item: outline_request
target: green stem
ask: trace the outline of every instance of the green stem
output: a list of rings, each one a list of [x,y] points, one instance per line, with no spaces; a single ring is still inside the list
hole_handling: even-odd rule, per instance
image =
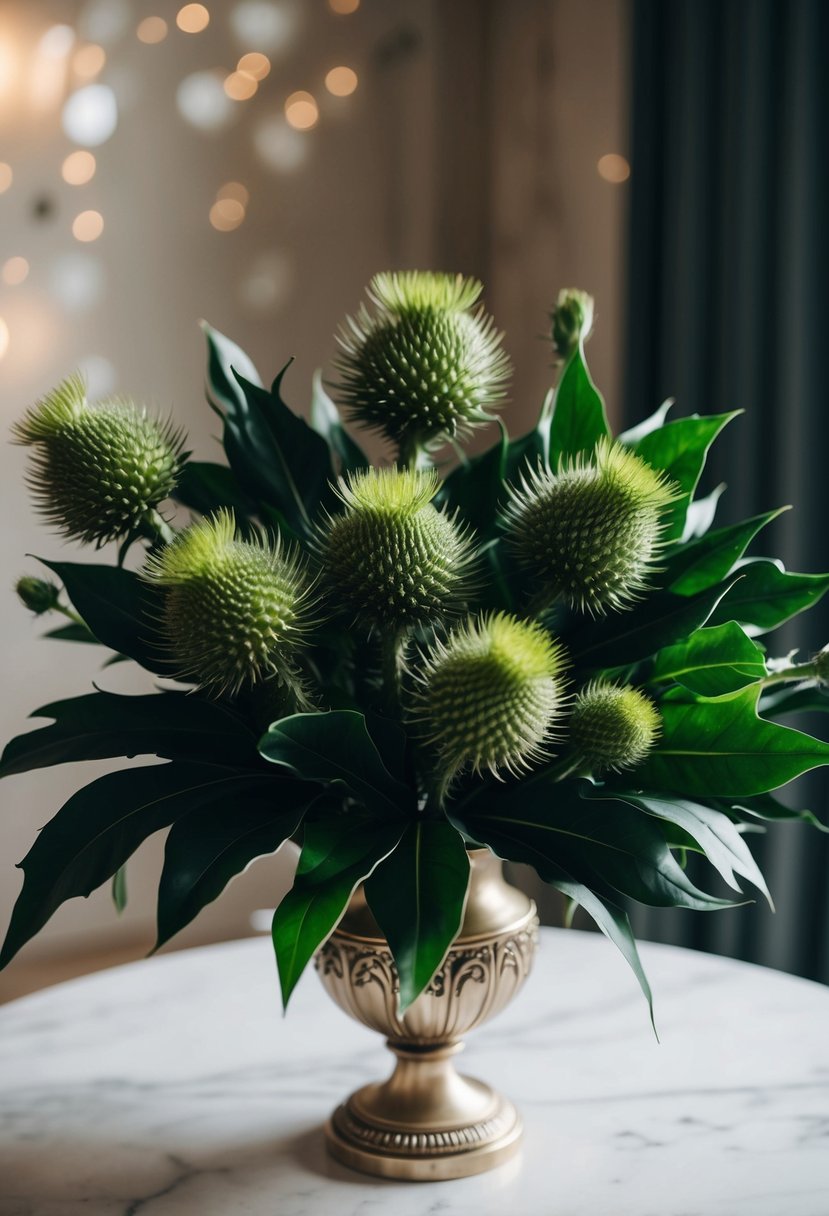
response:
[[[415,437],[409,437],[405,436],[400,440],[397,463],[400,468],[415,471],[421,466],[424,449]]]
[[[143,522],[146,530],[144,535],[154,544],[168,544],[176,537],[176,532],[162,517],[155,508],[145,514]]]
[[[60,603],[54,605],[54,610],[59,612],[71,621],[88,629],[88,627],[82,617],[71,608]]]
[[[818,678],[817,665],[813,662],[792,666],[773,673],[765,677],[761,682],[764,689],[775,684],[785,682],[800,682]]]
[[[388,713],[393,717],[399,717],[403,650],[407,634],[406,629],[394,628],[383,633],[381,640],[381,671],[383,698]]]

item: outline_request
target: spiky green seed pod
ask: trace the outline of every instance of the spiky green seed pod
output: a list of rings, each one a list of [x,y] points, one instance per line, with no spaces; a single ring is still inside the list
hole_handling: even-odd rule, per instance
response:
[[[593,325],[594,305],[593,297],[581,290],[572,287],[560,290],[555,308],[551,314],[551,333],[553,344],[557,352],[562,358],[566,358],[584,341],[589,337]]]
[[[173,542],[148,557],[143,576],[165,590],[161,628],[180,676],[193,679],[215,695],[234,695],[243,689],[270,679],[299,690],[295,654],[312,622],[309,584],[300,560],[277,543],[238,539],[233,513],[222,509],[179,534]]]
[[[602,439],[591,458],[575,460],[555,474],[539,466],[510,491],[510,502],[503,521],[509,542],[521,564],[534,579],[539,600],[549,602],[560,596],[572,607],[595,616],[628,608],[646,588],[661,547],[661,513],[679,494],[670,481],[624,447]]]
[[[576,698],[568,725],[568,737],[571,750],[593,773],[634,768],[644,759],[660,733],[661,719],[655,704],[638,689],[598,680],[587,685]]]
[[[399,630],[462,611],[474,583],[475,547],[468,533],[449,516],[437,510],[431,502],[439,486],[438,472],[391,469],[367,469],[339,482],[338,492],[346,509],[340,514],[326,519],[318,530],[317,548],[325,584],[334,602],[368,629]]]
[[[57,606],[59,598],[59,588],[52,582],[30,576],[21,576],[15,586],[15,590],[23,605],[37,615],[41,615],[52,610]]]
[[[342,352],[338,360],[344,404],[351,418],[391,439],[407,457],[420,446],[437,445],[492,419],[491,410],[502,401],[510,366],[492,319],[476,305],[483,287],[476,280],[442,274],[410,272],[374,276],[367,291],[373,310],[363,306],[357,316],[348,319],[339,336]]]
[[[117,400],[89,407],[82,377],[69,377],[27,412],[12,429],[17,442],[35,448],[28,481],[41,514],[69,538],[99,545],[141,529],[158,505],[173,492],[183,461],[183,436],[167,422],[150,417],[146,411],[127,401]]]
[[[410,716],[418,725],[424,744],[433,757],[433,770],[441,794],[462,770],[520,773],[545,756],[563,700],[562,674],[566,665],[563,648],[537,623],[522,620],[503,612],[468,620],[450,633],[446,641],[437,641],[424,657],[422,669],[417,673]]]

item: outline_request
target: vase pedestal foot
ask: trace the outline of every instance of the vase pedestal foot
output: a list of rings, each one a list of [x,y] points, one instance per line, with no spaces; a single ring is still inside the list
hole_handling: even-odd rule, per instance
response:
[[[458,1074],[450,1059],[462,1046],[456,1043],[436,1048],[418,1048],[389,1043],[398,1060],[390,1080],[361,1088],[336,1110],[326,1126],[327,1147],[334,1157],[351,1168],[374,1175],[416,1181],[438,1181],[469,1176],[495,1168],[513,1157],[520,1148],[522,1124],[514,1105],[484,1083]]]

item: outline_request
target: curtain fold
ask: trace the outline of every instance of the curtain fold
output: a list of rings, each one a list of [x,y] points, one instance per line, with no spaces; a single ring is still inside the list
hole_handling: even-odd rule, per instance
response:
[[[731,424],[712,453],[705,489],[727,482],[717,519],[722,524],[785,502],[796,505],[762,536],[759,550],[781,554],[790,570],[829,570],[828,397],[824,386],[826,285],[829,280],[829,143],[825,134],[829,112],[829,6],[825,0],[633,0],[631,207],[629,224],[625,407],[628,422],[642,417],[667,396],[677,397],[674,416],[746,408],[746,415]],[[782,825],[751,841],[779,907],[775,915],[759,906],[707,915],[634,910],[635,928],[640,935],[741,957],[829,982],[829,838],[800,825]],[[815,651],[829,639],[829,612],[825,603],[769,639],[770,652]],[[791,797],[829,818],[829,783],[821,773],[800,782]],[[827,738],[829,719],[795,723]]]

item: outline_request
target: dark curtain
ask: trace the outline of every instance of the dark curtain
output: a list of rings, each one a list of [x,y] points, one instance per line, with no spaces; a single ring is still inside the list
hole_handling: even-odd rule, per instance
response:
[[[668,396],[676,397],[675,416],[745,407],[746,415],[732,423],[711,455],[706,487],[728,483],[717,516],[721,524],[790,501],[796,508],[768,530],[754,549],[783,555],[788,568],[812,572],[829,569],[829,398],[824,384],[827,343],[825,296],[829,282],[829,3],[824,0],[633,0],[632,171],[628,264],[626,407],[628,421],[640,418]],[[785,824],[750,842],[769,880],[778,910],[774,916],[760,905],[715,914],[635,912],[639,935],[712,950],[829,981],[829,839],[800,824]],[[814,651],[829,639],[829,615],[824,604],[768,639],[770,652]],[[815,775],[792,787],[791,797],[827,818],[829,784]],[[795,724],[827,737],[829,716]]]

